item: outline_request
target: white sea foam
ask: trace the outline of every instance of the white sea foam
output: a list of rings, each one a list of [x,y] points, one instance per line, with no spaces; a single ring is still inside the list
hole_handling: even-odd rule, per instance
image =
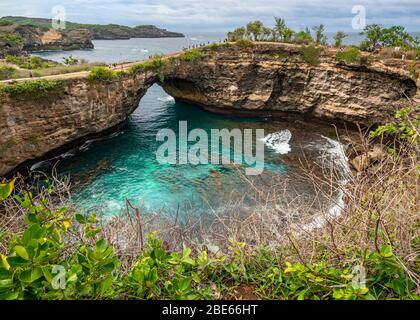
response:
[[[116,201],[110,200],[105,202],[105,205],[109,211],[119,212],[122,208],[121,204]]]
[[[289,143],[291,139],[292,135],[290,131],[286,129],[281,131],[270,134],[268,134],[265,138],[261,139],[267,146],[271,148],[277,152],[281,154],[286,154],[290,152],[291,150]]]
[[[171,102],[175,101],[173,97],[168,95],[168,96],[156,98],[160,101],[165,102]]]
[[[150,51],[146,49],[141,49],[141,52],[146,53],[148,53]]]
[[[351,174],[351,171],[348,163],[348,159],[345,153],[343,146],[340,142],[334,140],[327,137],[321,136],[326,139],[330,146],[326,151],[326,155],[327,156],[323,155],[321,160],[331,166],[337,168],[336,172],[339,174],[339,188],[336,192],[335,199],[330,205],[326,212],[315,217],[312,222],[304,226],[304,230],[309,231],[323,226],[326,220],[332,218],[339,217],[344,209],[345,205],[343,187],[349,182],[349,178]]]

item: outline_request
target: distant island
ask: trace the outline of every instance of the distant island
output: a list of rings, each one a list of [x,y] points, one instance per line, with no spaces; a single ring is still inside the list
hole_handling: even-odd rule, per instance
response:
[[[7,16],[0,18],[0,57],[6,54],[19,54],[24,51],[28,52],[42,50],[68,50],[93,48],[93,44],[91,40],[111,40],[137,38],[186,37],[181,33],[173,32],[159,28],[153,25],[140,25],[135,27],[131,27],[114,24],[101,25],[97,24],[83,24],[72,22],[66,22],[66,28],[63,30],[56,30],[51,28],[52,24],[52,19]]]

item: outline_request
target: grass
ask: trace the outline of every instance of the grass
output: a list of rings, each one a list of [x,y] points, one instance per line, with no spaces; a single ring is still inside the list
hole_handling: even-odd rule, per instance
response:
[[[18,34],[12,34],[0,33],[0,40],[5,42],[11,45],[16,46],[20,45],[22,42],[23,41],[21,36]]]
[[[419,78],[419,72],[417,70],[417,65],[415,64],[411,64],[407,66],[407,69],[410,75],[415,79]]]
[[[340,52],[337,52],[336,56],[336,60],[339,61],[344,62],[348,64],[353,64],[359,61],[360,61],[361,56],[360,52],[357,48],[353,47],[352,47]]]
[[[0,64],[0,80],[2,80],[28,78],[32,75],[34,77],[38,77],[56,75],[63,74],[72,73],[90,70],[96,66],[101,66],[104,64],[98,63],[85,63],[74,65],[68,65],[58,64],[51,66],[46,69],[38,69],[34,70],[24,69],[17,69],[7,64]]]
[[[218,49],[220,46],[220,44],[215,42],[211,43],[208,47],[212,50],[213,50],[213,51]]]
[[[311,45],[309,46],[303,46],[301,50],[301,56],[303,60],[304,61],[309,64],[313,66],[320,64],[320,58],[319,60],[321,49]]]
[[[57,93],[63,90],[64,85],[63,81],[56,80],[52,80],[38,79],[39,80],[34,80],[17,82],[6,84],[0,86],[0,96],[8,95],[13,98],[18,99],[30,99],[34,98],[47,97],[53,93]]]
[[[252,47],[254,45],[252,41],[248,39],[240,39],[236,41],[235,44],[240,47]]]
[[[117,73],[113,70],[107,67],[100,66],[96,66],[91,69],[87,79],[91,81],[98,81],[111,82],[116,79],[118,78],[118,77]]]
[[[181,57],[181,60],[188,61],[194,61],[200,59],[204,56],[203,50],[199,48],[195,48],[190,50],[185,51]]]
[[[130,74],[135,74],[139,71],[146,70],[158,70],[166,66],[167,62],[165,61],[161,55],[156,55],[151,59],[145,62],[137,64],[129,68],[129,70],[125,73]]]
[[[16,69],[12,67],[3,65],[0,65],[0,80],[11,79],[16,73]]]
[[[36,56],[19,56],[7,55],[5,60],[8,63],[16,65],[21,68],[25,69],[34,70],[45,69],[50,68],[57,65],[57,63],[51,62]]]
[[[273,57],[278,60],[283,60],[289,57],[290,56],[286,53],[282,52],[277,52],[279,53],[273,54]]]

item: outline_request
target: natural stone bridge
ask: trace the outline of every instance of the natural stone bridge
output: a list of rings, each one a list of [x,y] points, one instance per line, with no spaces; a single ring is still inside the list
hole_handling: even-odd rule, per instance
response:
[[[337,62],[331,49],[325,49],[320,58],[320,64],[313,66],[302,60],[301,50],[299,46],[274,43],[258,43],[247,47],[231,44],[220,45],[202,49],[202,56],[194,59],[183,59],[183,53],[166,56],[166,65],[160,69],[140,70],[134,74],[122,76],[112,82],[88,81],[86,72],[47,77],[47,79],[60,79],[64,81],[64,90],[51,94],[45,98],[29,97],[22,99],[8,95],[0,96],[0,175],[4,175],[31,160],[47,156],[91,136],[113,130],[125,123],[129,116],[138,106],[141,99],[151,85],[158,83],[165,91],[176,99],[195,104],[215,112],[230,114],[273,116],[284,116],[297,115],[329,121],[367,124],[380,123],[398,108],[407,104],[409,99],[416,104],[420,103],[418,88],[419,82],[412,79],[403,68],[396,68],[376,62],[369,66],[346,65]],[[129,68],[132,63],[115,68]]]

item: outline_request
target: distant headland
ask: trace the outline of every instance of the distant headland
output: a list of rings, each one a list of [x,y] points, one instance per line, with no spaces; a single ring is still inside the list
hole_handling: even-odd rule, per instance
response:
[[[14,16],[7,16],[0,18],[0,56],[9,53],[15,54],[22,51],[55,50],[63,50],[84,49],[93,48],[93,44],[91,40],[111,40],[137,38],[154,38],[177,37],[186,37],[181,33],[174,32],[159,28],[153,25],[141,25],[134,27],[112,24],[103,25],[97,24],[83,24],[71,22],[66,22],[65,29],[59,30],[52,29],[52,19],[22,17]]]

